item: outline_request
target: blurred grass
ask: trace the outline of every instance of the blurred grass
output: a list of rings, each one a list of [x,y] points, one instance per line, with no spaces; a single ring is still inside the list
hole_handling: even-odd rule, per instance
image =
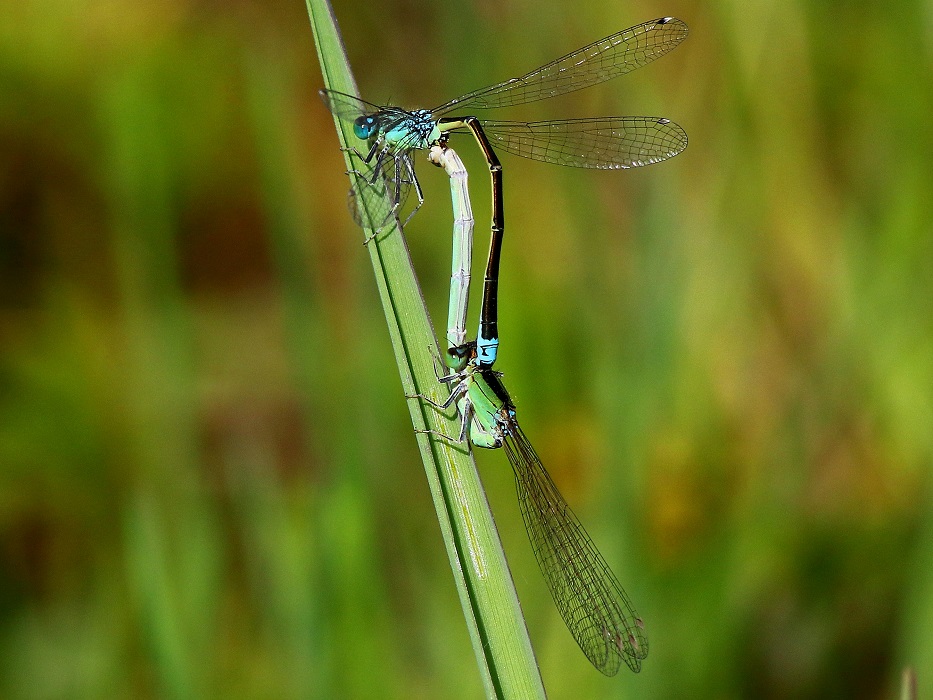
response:
[[[427,106],[537,64],[616,29],[662,14],[681,16],[692,28],[689,40],[664,60],[616,83],[512,115],[660,114],[686,127],[691,147],[673,162],[639,172],[588,174],[509,159],[505,163],[509,230],[502,272],[502,365],[529,435],[644,615],[653,647],[642,674],[606,680],[587,666],[553,609],[525,540],[504,458],[484,453],[479,457],[550,697],[896,697],[905,665],[917,669],[918,698],[933,694],[933,502],[930,491],[933,348],[932,170],[933,34],[926,5],[750,4],[721,1],[623,8],[585,2],[571,13],[525,4],[410,4],[337,11],[365,98]],[[107,3],[91,6],[40,0],[0,7],[0,692],[10,698],[189,697],[478,697],[482,690],[433,517],[359,236],[345,210],[345,184],[302,4]],[[407,231],[432,314],[444,318],[450,240],[424,232],[450,229],[446,181],[419,162],[428,200]],[[475,40],[470,52],[444,40],[444,29]],[[473,201],[481,223],[488,207],[480,190]]]

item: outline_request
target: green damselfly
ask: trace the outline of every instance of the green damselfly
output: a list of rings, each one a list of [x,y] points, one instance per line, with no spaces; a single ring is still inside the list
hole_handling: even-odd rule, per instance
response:
[[[644,626],[623,588],[549,476],[531,444],[517,422],[515,407],[501,379],[501,374],[478,362],[475,342],[464,342],[469,288],[473,221],[465,168],[453,148],[431,147],[429,161],[444,168],[449,176],[454,217],[453,234],[453,259],[447,341],[457,351],[448,351],[447,361],[453,372],[439,381],[451,388],[449,397],[441,404],[426,396],[416,396],[442,411],[456,403],[461,416],[461,433],[455,438],[432,431],[425,431],[461,443],[467,440],[478,447],[504,449],[515,476],[521,513],[532,548],[555,604],[575,640],[594,666],[607,675],[615,675],[623,661],[637,673],[649,648]]]
[[[497,313],[498,270],[504,225],[501,166],[494,148],[535,160],[567,166],[603,169],[633,168],[659,162],[681,153],[688,143],[684,129],[664,117],[605,117],[527,122],[481,120],[474,116],[446,116],[452,113],[519,105],[576,91],[625,74],[666,54],[687,37],[687,26],[677,18],[663,17],[620,31],[518,77],[474,91],[429,110],[407,110],[393,106],[380,106],[337,91],[321,90],[325,104],[337,117],[352,122],[355,136],[369,146],[365,149],[350,148],[362,163],[352,173],[351,201],[355,219],[360,223],[359,200],[377,220],[371,223],[377,231],[398,214],[413,186],[419,200],[405,222],[421,207],[423,197],[410,154],[414,150],[445,144],[452,133],[467,130],[473,134],[489,165],[492,187],[492,237],[484,284],[483,307],[476,349],[478,365],[491,367],[496,358],[498,342]]]
[[[465,167],[453,148],[434,145],[429,152],[429,161],[445,170],[449,176],[450,182],[453,217],[453,226],[452,265],[447,329],[448,355],[448,365],[459,364],[458,356],[464,346],[466,335],[466,322],[470,288],[474,221],[468,187],[468,175]]]
[[[561,495],[517,421],[515,406],[501,379],[501,373],[478,363],[474,341],[463,344],[466,351],[462,365],[439,381],[451,387],[451,394],[442,404],[422,395],[411,396],[425,401],[439,410],[444,410],[456,403],[461,416],[461,433],[455,438],[433,431],[424,431],[451,441],[462,442],[468,440],[479,448],[503,448],[514,473],[520,510],[533,551],[556,606],[570,632],[590,662],[605,675],[615,675],[623,661],[637,673],[648,652],[648,642],[642,619],[637,614],[630,599],[580,522]]]

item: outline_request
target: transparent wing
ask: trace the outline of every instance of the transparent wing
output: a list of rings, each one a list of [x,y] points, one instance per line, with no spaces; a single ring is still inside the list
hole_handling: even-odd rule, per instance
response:
[[[358,226],[378,231],[388,224],[394,214],[402,210],[414,183],[414,167],[407,155],[403,154],[392,156],[387,154],[370,164],[360,161],[357,168],[349,173],[351,180],[351,187],[348,196],[348,208],[354,221]]]
[[[360,116],[378,113],[383,108],[351,95],[332,90],[323,89],[318,92],[325,105],[333,114],[344,120],[353,121]]]
[[[687,135],[680,126],[666,119],[654,117],[597,117],[582,119],[528,122],[483,121],[483,128],[493,147],[526,158],[566,166],[602,169],[619,169],[643,166],[673,157],[685,149],[688,142]]]
[[[414,185],[418,193],[418,202],[405,220],[405,224],[421,205],[422,197],[406,142],[402,141],[395,149],[374,150],[367,156],[353,148],[349,149],[354,163],[353,168],[347,173],[352,181],[348,197],[348,207],[355,224],[378,233],[402,209]],[[397,122],[411,117],[410,113],[396,108],[378,106],[351,95],[331,90],[322,90],[318,93],[330,111],[341,119],[352,121],[363,115],[379,114],[383,118],[388,117],[390,126]]]
[[[648,651],[648,643],[642,620],[637,615],[627,595],[590,538],[559,492],[520,428],[514,424],[514,430],[504,440],[505,450],[515,474],[521,512],[533,550],[557,608],[571,633],[591,663],[605,675],[615,675],[623,661],[637,673]]]
[[[455,109],[475,108],[484,109],[523,104],[575,91],[628,73],[662,56],[677,46],[688,34],[687,26],[679,19],[665,16],[624,30],[593,43],[519,77],[469,93],[446,103],[431,111],[437,117]]]

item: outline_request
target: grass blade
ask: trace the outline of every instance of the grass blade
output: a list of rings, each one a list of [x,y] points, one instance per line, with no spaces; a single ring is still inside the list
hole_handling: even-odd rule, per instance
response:
[[[546,697],[505,557],[474,462],[467,449],[419,434],[418,442],[438,518],[486,693],[488,698],[525,698]],[[440,400],[441,387],[436,380],[431,352],[437,352],[437,344],[404,239],[396,222],[394,231],[384,231],[368,247],[405,395],[422,393]],[[326,0],[306,0],[326,88],[358,95],[332,11]],[[431,428],[449,435],[459,434],[459,419],[453,409],[443,416],[416,399],[407,401],[414,427],[419,430]],[[345,124],[335,120],[341,147],[349,145]]]

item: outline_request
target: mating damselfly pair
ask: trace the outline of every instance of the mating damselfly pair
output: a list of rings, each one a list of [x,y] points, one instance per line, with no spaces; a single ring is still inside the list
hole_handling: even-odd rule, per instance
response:
[[[459,437],[441,436],[490,448],[503,447],[515,474],[522,515],[536,557],[561,616],[588,659],[603,673],[614,675],[623,661],[636,672],[649,649],[643,625],[624,590],[548,475],[517,422],[514,404],[493,366],[499,345],[497,310],[499,265],[504,227],[501,166],[495,150],[555,164],[596,169],[632,168],[659,162],[680,153],[687,145],[686,133],[669,119],[657,117],[606,117],[528,122],[492,121],[450,113],[518,105],[572,92],[622,75],[655,60],[677,46],[688,35],[685,23],[667,16],[618,32],[518,77],[467,94],[426,111],[371,104],[353,96],[328,90],[321,92],[326,104],[337,117],[351,122],[361,146],[351,149],[359,164],[351,172],[351,209],[358,224],[366,219],[375,236],[389,221],[397,220],[410,190],[415,189],[418,201],[403,223],[407,223],[424,201],[411,157],[412,150],[432,149],[432,160],[450,173],[455,213],[455,250],[448,329],[447,363],[453,373],[440,380],[452,387],[449,399],[440,404],[418,395],[441,410],[456,402],[463,422]],[[492,189],[492,226],[477,340],[464,342],[472,238],[472,224],[465,172],[447,142],[453,134],[468,131],[474,136],[489,166]]]

